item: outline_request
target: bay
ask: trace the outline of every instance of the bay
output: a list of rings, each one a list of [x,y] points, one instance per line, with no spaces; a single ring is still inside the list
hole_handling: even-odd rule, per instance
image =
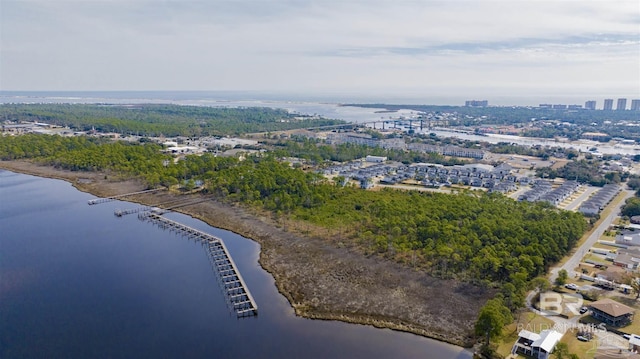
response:
[[[244,358],[470,358],[472,353],[462,348],[407,333],[333,321],[310,320],[296,317],[286,299],[278,293],[272,276],[258,265],[259,247],[257,243],[230,232],[211,227],[200,221],[178,213],[167,214],[169,218],[222,238],[225,243],[259,306],[259,316],[239,319],[229,311],[203,247],[199,244],[139,220],[133,215],[118,218],[113,215],[115,209],[133,208],[136,204],[118,201],[91,206],[86,205],[92,195],[78,191],[67,182],[42,178],[0,170],[0,358],[135,358],[139,357]]]

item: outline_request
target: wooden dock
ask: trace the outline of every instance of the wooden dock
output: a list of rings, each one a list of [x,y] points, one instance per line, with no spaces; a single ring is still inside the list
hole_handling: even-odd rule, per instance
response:
[[[150,193],[160,191],[166,189],[164,188],[156,188],[158,189],[153,189],[135,192],[122,194],[108,197],[92,199],[88,201],[88,205],[93,205],[113,201],[129,196],[146,193]]]
[[[147,206],[141,206],[143,207],[138,207],[124,210],[118,209],[115,210],[114,213],[115,216],[120,217],[130,214],[142,212],[149,211],[153,209],[153,207]]]
[[[258,315],[258,307],[241,275],[240,274],[222,239],[166,218],[153,211],[145,211],[137,214],[140,220],[151,222],[161,228],[170,230],[194,240],[201,242],[204,246],[218,280],[227,300],[229,307],[236,313],[237,317],[245,317]]]

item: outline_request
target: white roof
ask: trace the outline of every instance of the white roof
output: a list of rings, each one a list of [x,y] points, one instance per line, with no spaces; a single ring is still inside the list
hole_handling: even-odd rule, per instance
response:
[[[555,330],[543,330],[540,334],[540,338],[533,343],[532,342],[532,347],[538,347],[548,353],[551,353],[556,344],[560,341],[563,335]]]
[[[636,346],[640,345],[640,336],[633,334],[632,333],[629,339],[629,344],[632,345],[636,345]]]
[[[520,331],[518,335],[519,337],[524,338],[528,340],[535,341],[539,339],[540,339],[540,335],[536,333],[531,332],[523,329],[523,330]]]

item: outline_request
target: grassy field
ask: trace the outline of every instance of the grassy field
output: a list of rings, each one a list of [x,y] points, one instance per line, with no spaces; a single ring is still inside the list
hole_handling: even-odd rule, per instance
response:
[[[623,304],[636,309],[635,316],[633,321],[630,325],[620,328],[621,331],[631,334],[640,334],[640,315],[638,315],[637,309],[640,308],[639,301],[635,299],[635,295],[624,295],[618,292],[618,295],[612,295],[610,298]]]
[[[577,339],[577,336],[573,333],[567,332],[560,341],[567,344],[569,353],[576,354],[583,359],[590,359],[594,358],[597,346],[597,341],[598,340],[594,339],[588,342],[584,342]]]
[[[590,260],[596,263],[606,265],[611,265],[611,263],[606,261],[601,255],[592,254],[588,254],[584,257],[584,261]]]
[[[613,246],[605,244],[600,243],[596,243],[591,247],[594,248],[603,249],[609,251],[617,251],[618,247]],[[607,236],[603,236],[602,239],[605,239],[606,237]]]

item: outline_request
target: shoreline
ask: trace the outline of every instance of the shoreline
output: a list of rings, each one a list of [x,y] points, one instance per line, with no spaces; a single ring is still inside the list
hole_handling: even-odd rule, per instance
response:
[[[297,316],[311,319],[332,320],[377,327],[410,333],[469,349],[476,343],[471,332],[479,310],[489,296],[486,292],[467,284],[449,280],[438,279],[388,260],[376,256],[368,257],[345,248],[341,248],[325,239],[301,235],[284,229],[268,217],[253,213],[242,207],[212,200],[174,210],[200,220],[214,227],[231,231],[256,242],[260,245],[258,264],[274,277],[277,289],[289,302]],[[144,189],[144,184],[134,179],[123,178],[116,174],[101,172],[73,172],[40,165],[26,161],[0,161],[0,169],[48,178],[64,180],[79,190],[101,197],[133,192]],[[152,206],[182,196],[190,196],[161,192],[126,197],[126,201]]]

